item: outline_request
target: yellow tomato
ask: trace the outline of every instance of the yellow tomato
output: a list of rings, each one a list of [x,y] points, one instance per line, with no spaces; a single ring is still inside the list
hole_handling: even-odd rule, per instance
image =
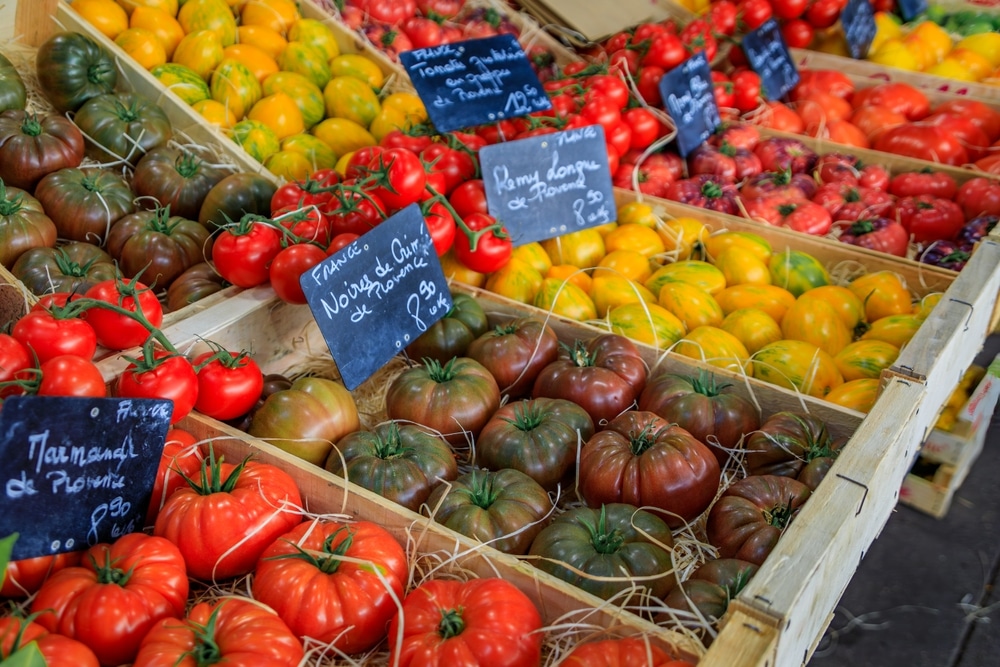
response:
[[[348,164],[355,151],[351,151],[337,158],[335,166],[335,171],[342,177],[346,176]],[[485,282],[485,275],[482,281]]]
[[[475,287],[483,287],[487,278],[485,274],[474,271],[463,264],[455,257],[453,251],[451,249],[439,258],[445,278],[449,280],[454,280]]]
[[[662,221],[656,225],[656,230],[664,244],[665,252],[674,260],[698,259],[704,256],[703,249],[710,235],[710,230],[699,220],[689,217],[681,217]]]
[[[150,31],[157,37],[163,46],[167,60],[171,59],[176,48],[185,35],[182,27],[174,17],[163,10],[158,8],[141,6],[135,8],[130,17],[129,28],[142,28]]]
[[[843,383],[843,379],[832,357],[827,353],[808,342],[792,340],[781,340],[762,347],[754,356],[752,364],[754,377],[776,385],[796,390],[808,395],[820,398],[824,397],[833,389]]]
[[[253,25],[240,25],[238,29],[238,43],[252,45],[262,50],[276,61],[287,46],[287,40],[279,33],[268,27]]]
[[[623,225],[632,224],[636,224],[655,229],[660,219],[655,213],[652,205],[645,202],[636,201],[632,201],[619,208],[617,214],[617,222]]]
[[[523,260],[540,272],[544,274],[553,266],[551,260],[539,242],[530,242],[514,248],[511,256]]]
[[[850,57],[849,47],[843,34],[840,30],[836,30],[823,33],[817,32],[814,41],[808,48],[823,53],[845,57]]]
[[[667,282],[661,287],[656,302],[681,320],[688,331],[701,326],[720,326],[724,316],[721,308],[713,296],[697,286],[683,282]]]
[[[329,82],[331,75],[328,63],[323,57],[319,49],[303,42],[291,41],[287,45],[278,60],[278,64],[281,70],[300,74],[306,77],[321,89]]]
[[[902,38],[888,38],[876,49],[870,51],[867,60],[874,63],[909,71],[918,71],[923,63],[908,49]]]
[[[291,24],[287,32],[289,41],[301,41],[309,44],[320,50],[328,61],[340,56],[340,49],[335,36],[331,28],[320,20],[308,18],[299,18]]]
[[[404,113],[396,109],[388,108],[382,106],[368,127],[369,132],[380,142],[388,133],[396,129],[405,130],[412,126]]]
[[[750,252],[764,263],[768,263],[773,253],[773,249],[769,241],[760,235],[749,232],[737,231],[727,231],[711,235],[704,243],[710,261],[716,259],[729,247],[739,247]]]
[[[700,260],[684,260],[665,265],[656,270],[644,284],[657,296],[661,287],[668,282],[678,281],[688,283],[698,287],[713,295],[717,294],[726,288],[725,278],[720,270],[713,265]]]
[[[880,340],[902,348],[915,334],[924,320],[911,313],[895,315],[888,315],[871,322],[870,327],[861,337],[862,340]]]
[[[166,53],[162,42],[152,31],[141,28],[129,28],[118,34],[114,41],[120,47],[142,67],[148,70],[167,61]]]
[[[332,77],[323,90],[323,94],[327,116],[345,118],[353,121],[364,127],[369,127],[381,108],[377,95],[367,83],[357,78],[346,76]]]
[[[736,337],[720,328],[712,326],[701,326],[690,331],[672,348],[673,352],[731,371],[739,373],[746,371],[750,375],[749,354],[746,348]]]
[[[264,161],[264,167],[273,174],[289,182],[294,181],[304,181],[312,172],[312,166],[308,158],[300,152],[280,150],[268,156]]]
[[[591,281],[591,286],[588,293],[594,304],[598,317],[603,317],[611,310],[621,305],[643,301],[650,303],[656,303],[656,298],[642,285],[623,277],[610,274],[597,274]]]
[[[650,277],[652,271],[649,259],[638,251],[629,249],[620,249],[609,252],[598,262],[598,267],[606,269],[628,279],[643,282]]]
[[[651,228],[635,223],[627,223],[619,225],[604,236],[606,252],[612,252],[618,250],[633,250],[650,259],[664,253],[665,247],[658,234]]]
[[[75,0],[70,7],[99,31],[113,41],[118,35],[129,27],[129,18],[125,9],[113,0]]]
[[[543,276],[539,271],[522,259],[512,257],[505,265],[496,271],[488,275],[485,285],[485,289],[515,301],[526,304],[532,304],[542,284]]]
[[[890,367],[895,361],[899,353],[899,348],[892,344],[881,340],[870,339],[853,341],[834,356],[835,363],[846,381],[864,378],[879,378],[883,370]]]
[[[249,69],[238,61],[230,59],[224,59],[212,73],[210,80],[210,87],[213,99],[227,105],[237,119],[243,119],[246,113],[262,96],[260,83]]]
[[[912,312],[912,301],[911,296],[899,275],[890,271],[885,270],[865,274],[855,279],[847,286],[865,306],[866,320],[871,323],[886,316],[903,314]]]
[[[779,325],[772,317],[762,310],[754,308],[743,308],[730,312],[722,321],[720,328],[735,336],[747,349],[751,356],[764,346],[782,339],[783,335]]]
[[[227,4],[222,0],[186,0],[179,10],[177,17],[186,34],[202,30],[211,30],[218,33],[223,47],[235,43],[237,38],[237,26],[235,17]]]
[[[604,240],[600,233],[592,228],[588,228],[542,241],[542,246],[555,264],[570,264],[579,268],[591,268],[597,265],[606,253]]]
[[[715,266],[722,271],[727,287],[739,284],[748,284],[767,285],[771,284],[771,275],[767,264],[763,261],[751,250],[734,245],[722,251],[715,260]]]
[[[925,19],[910,30],[908,37],[915,37],[923,43],[924,47],[930,54],[930,63],[940,62],[953,47],[953,42],[951,36],[943,27],[932,21]]]
[[[869,50],[870,53],[876,50],[888,39],[902,37],[902,29],[898,17],[891,12],[881,11],[875,13],[876,32]]]
[[[409,122],[416,123],[426,122],[428,118],[425,106],[419,97],[415,93],[401,92],[393,92],[386,96],[382,101],[383,108],[393,109],[402,112]]]
[[[196,103],[192,107],[195,112],[199,114],[210,124],[220,128],[231,128],[237,121],[234,114],[223,104],[215,100],[207,99]]]
[[[777,322],[781,321],[787,311],[796,300],[795,296],[785,289],[774,285],[762,285],[744,284],[726,288],[715,296],[724,313],[728,314],[743,308],[756,308],[764,311]]]
[[[955,46],[956,49],[968,49],[982,56],[991,62],[994,68],[1000,67],[1000,33],[994,32],[986,32],[968,36],[961,39]]]
[[[937,63],[925,68],[924,73],[942,77],[958,81],[968,81],[973,82],[981,78],[976,76],[957,59],[947,56]]]
[[[556,264],[550,266],[543,274],[545,278],[556,279],[560,281],[568,281],[573,283],[589,294],[592,286],[592,277],[585,271],[575,266],[567,264]]]
[[[990,60],[984,56],[968,48],[955,48],[946,56],[945,60],[954,60],[972,76],[977,81],[991,75],[994,68]]]
[[[360,54],[339,54],[330,61],[331,72],[333,76],[350,76],[363,80],[374,90],[379,90],[384,83],[385,75],[375,62]]]
[[[824,399],[842,407],[865,413],[870,411],[878,397],[880,390],[880,381],[876,379],[854,379],[846,382],[830,390]]]
[[[607,316],[612,332],[661,349],[670,348],[686,333],[682,323],[668,311],[654,303],[634,302],[619,306],[608,312]]]
[[[202,30],[187,34],[181,41],[176,48],[173,55],[173,62],[188,67],[207,81],[213,72],[223,59],[224,48],[219,34],[211,30]]]
[[[179,6],[178,0],[117,0],[117,3],[122,6],[126,13],[130,15],[137,9],[141,7],[154,8],[164,11],[172,17],[176,17]]]
[[[246,0],[240,12],[241,25],[261,25],[272,29],[285,36],[289,29],[301,16],[297,6],[293,0]]]
[[[249,119],[259,121],[271,129],[280,140],[302,132],[305,130],[301,112],[295,101],[286,93],[279,92],[264,97],[254,104],[246,115]]]
[[[560,316],[579,321],[594,320],[597,316],[595,305],[586,292],[574,283],[553,278],[545,278],[534,300],[534,306]]]
[[[236,123],[230,131],[231,138],[239,145],[252,157],[263,164],[269,157],[280,150],[280,141],[274,131],[262,122],[247,118]]]
[[[335,167],[337,157],[326,144],[311,134],[301,133],[286,137],[281,144],[281,150],[301,153],[307,160],[310,166],[310,173],[322,169],[327,169]]]
[[[918,315],[922,320],[929,316],[933,309],[940,301],[943,296],[943,292],[936,292],[923,296],[919,302],[914,305],[914,314]]]
[[[269,76],[279,71],[277,62],[261,49],[253,45],[237,43],[224,48],[223,57],[237,60],[245,65],[261,83]]]
[[[302,115],[306,128],[310,128],[325,118],[325,107],[322,91],[311,81],[306,77],[298,73],[279,71],[268,76],[262,83],[262,89],[264,96],[279,92],[287,93],[296,102]]]
[[[808,301],[814,299],[821,300],[832,306],[848,329],[852,332],[865,318],[865,308],[863,302],[852,291],[845,287],[837,285],[827,285],[814,288],[802,294],[798,299]]]
[[[316,125],[309,131],[330,147],[336,155],[341,156],[367,146],[376,145],[377,141],[365,128],[347,119],[335,118],[327,118]]]
[[[824,301],[815,299],[811,300],[799,298],[788,310],[780,322],[783,335],[787,339],[809,342],[833,356],[838,353],[851,342],[852,332],[842,321],[838,312],[830,305]]]

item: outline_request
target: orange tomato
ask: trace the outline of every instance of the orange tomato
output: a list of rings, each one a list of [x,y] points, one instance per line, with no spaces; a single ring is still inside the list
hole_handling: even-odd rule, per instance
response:
[[[763,261],[750,249],[734,245],[722,251],[715,259],[715,265],[722,272],[727,286],[742,284],[748,284],[767,285],[771,284],[771,275],[767,264]]]
[[[656,230],[664,245],[664,251],[674,260],[699,259],[704,257],[704,248],[710,236],[710,229],[701,221],[690,217],[682,217],[678,218],[667,219],[656,224]]]
[[[899,353],[899,347],[884,341],[872,339],[863,340],[850,343],[834,356],[835,363],[846,381],[864,378],[879,378],[883,370],[890,367],[895,361]]]
[[[610,274],[598,274],[592,278],[590,289],[588,293],[594,303],[598,317],[604,317],[610,310],[623,304],[641,301],[655,303],[656,299],[649,290],[642,285],[623,277]]]
[[[899,275],[890,271],[884,270],[865,274],[855,279],[848,285],[848,289],[864,303],[866,320],[872,322],[887,316],[911,313],[913,308],[911,295]]]
[[[129,27],[129,19],[125,9],[113,0],[75,0],[71,5],[72,9],[104,35],[113,40],[122,32]]]
[[[237,121],[235,115],[223,104],[215,100],[207,99],[196,103],[192,106],[193,110],[204,118],[210,124],[220,128],[231,128]]]
[[[770,259],[773,253],[772,247],[769,241],[760,235],[749,232],[737,231],[726,231],[709,236],[704,244],[710,260],[715,260],[728,248],[735,246],[748,251],[760,260],[766,264]]]
[[[515,301],[526,304],[532,304],[541,286],[543,279],[543,275],[526,261],[512,256],[508,263],[496,271],[488,275],[485,284],[485,289]]]
[[[603,236],[607,253],[619,250],[633,250],[650,259],[665,252],[665,246],[657,232],[650,228],[636,223],[622,224]]]
[[[173,62],[188,67],[207,81],[218,65],[222,62],[224,49],[221,38],[217,32],[210,30],[202,30],[188,33],[179,43],[175,49],[173,56]]]
[[[809,342],[831,355],[835,355],[851,342],[852,333],[840,318],[839,314],[832,306],[821,300],[803,300],[799,298],[788,310],[780,323],[783,335],[787,339]]]
[[[606,253],[604,237],[592,227],[542,241],[541,244],[554,264],[570,264],[579,268],[591,268],[597,265]]]
[[[575,284],[589,294],[592,286],[592,277],[586,272],[573,265],[567,264],[550,265],[543,275],[546,278],[551,278],[571,282]]]
[[[672,313],[681,320],[688,331],[701,326],[720,326],[723,320],[722,309],[712,295],[697,286],[683,282],[668,282],[663,285],[658,293],[657,303]]]
[[[865,413],[870,411],[878,397],[880,390],[880,381],[876,379],[861,378],[847,381],[840,385],[835,387],[825,396],[825,400],[845,408]]]
[[[119,5],[130,15],[137,9],[141,7],[152,8],[164,11],[172,17],[176,17],[179,7],[178,0],[116,0]]]
[[[925,295],[918,303],[914,304],[914,314],[918,315],[921,319],[925,319],[930,315],[934,308],[940,301],[943,296],[943,292],[936,292]]]
[[[843,383],[843,379],[832,357],[811,343],[793,340],[781,340],[776,342],[766,345],[755,353],[752,364],[754,377],[779,386],[796,390],[814,397],[823,398],[834,388]]]
[[[861,300],[848,288],[837,285],[827,285],[814,288],[805,292],[799,297],[799,301],[821,300],[833,307],[848,330],[853,331],[865,319],[865,308]]]
[[[651,275],[652,271],[648,258],[637,251],[628,249],[610,251],[598,264],[598,268],[603,268],[629,279],[643,282]]]
[[[655,303],[636,302],[621,305],[608,312],[607,316],[612,332],[661,349],[669,348],[682,338],[685,332],[683,325],[675,316]]]
[[[538,271],[544,274],[552,267],[552,261],[539,242],[530,242],[513,248],[512,256],[524,260],[530,265]]]
[[[439,258],[445,279],[452,280],[475,287],[483,287],[487,278],[486,274],[480,273],[468,268],[455,257],[453,251],[450,250]]]
[[[788,290],[772,285],[760,285],[744,284],[727,288],[714,296],[725,314],[744,308],[754,308],[762,310],[777,322],[781,321],[787,311],[796,300],[794,296]]]
[[[171,59],[178,45],[185,35],[183,29],[175,17],[160,8],[139,6],[132,13],[130,18],[129,27],[134,28],[142,28],[150,31],[157,37],[163,46],[167,60]]]
[[[638,201],[632,201],[623,205],[618,209],[617,216],[617,222],[622,225],[629,224],[639,224],[651,229],[655,229],[660,218],[655,213],[653,207],[649,203]]]
[[[264,51],[258,47],[248,44],[235,43],[223,49],[223,59],[232,59],[242,63],[252,72],[259,82],[263,83],[267,77],[279,71],[278,63]]]
[[[149,30],[141,28],[129,28],[119,33],[114,42],[142,67],[148,70],[167,61],[167,57],[164,46],[156,34]]]
[[[711,326],[700,326],[690,331],[672,348],[673,352],[734,372],[751,374],[749,359],[749,353],[744,345],[736,337],[720,328]]]
[[[596,320],[597,314],[595,305],[586,292],[574,283],[553,278],[545,278],[542,283],[533,305],[556,315],[579,321]]]
[[[238,30],[238,43],[252,45],[262,50],[276,61],[287,46],[287,40],[278,32],[265,26],[255,25],[239,25]]]
[[[241,25],[257,25],[267,27],[283,35],[287,35],[289,29],[301,16],[295,3],[291,0],[246,0],[240,12]]]
[[[754,308],[744,308],[730,312],[722,321],[720,328],[736,337],[747,349],[751,356],[766,345],[781,340],[783,336],[779,324],[769,315],[765,311]]]
[[[212,30],[218,34],[223,47],[235,43],[237,38],[237,25],[235,17],[229,7],[224,0],[186,0],[179,10],[177,16],[177,20],[184,29],[186,34],[203,30]]]
[[[247,114],[247,118],[261,122],[272,130],[280,140],[304,131],[304,125],[301,112],[295,101],[287,93],[278,92],[262,98],[252,106]]]

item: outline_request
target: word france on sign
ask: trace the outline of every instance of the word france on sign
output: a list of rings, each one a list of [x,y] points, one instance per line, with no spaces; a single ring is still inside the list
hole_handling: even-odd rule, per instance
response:
[[[598,124],[579,128],[485,146],[479,154],[489,213],[505,225],[515,246],[550,238],[615,221],[614,197],[603,128]]]
[[[744,35],[741,44],[751,68],[760,76],[762,89],[767,99],[778,100],[784,97],[799,81],[800,77],[780,30],[778,23],[771,17],[758,28]]]
[[[122,535],[142,529],[171,416],[173,404],[168,400],[142,399],[13,396],[5,399],[0,416],[0,473],[4,486],[4,512],[0,513],[0,536],[19,532],[11,557],[16,560],[85,549],[100,542],[111,542]]]
[[[352,391],[444,315],[452,306],[450,291],[431,239],[418,205],[412,204],[381,223],[352,243],[303,274],[299,280],[312,313],[336,363],[345,386]]]
[[[400,54],[400,59],[426,108],[431,121],[440,133],[521,116],[551,108],[551,103],[521,46],[513,35],[504,34],[495,36],[407,51]]]
[[[674,122],[677,133],[676,139],[681,156],[685,157],[713,134],[721,122],[719,111],[715,99],[710,68],[704,51],[700,51],[669,71],[660,79],[660,91],[667,112]]]

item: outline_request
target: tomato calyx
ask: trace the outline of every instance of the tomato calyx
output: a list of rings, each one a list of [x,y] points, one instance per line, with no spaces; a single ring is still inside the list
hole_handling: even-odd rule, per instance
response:
[[[209,455],[202,461],[199,480],[193,480],[181,470],[174,470],[198,494],[204,496],[220,493],[229,493],[234,489],[246,465],[251,460],[251,455],[246,456],[240,463],[236,465],[225,479],[222,478],[222,466],[225,456],[216,457],[213,446],[209,442]]]
[[[545,414],[541,407],[535,401],[527,401],[515,407],[513,418],[505,418],[504,421],[523,432],[529,432],[539,427],[545,420]]]
[[[628,436],[631,451],[634,456],[639,456],[651,448],[656,442],[657,432],[655,432],[653,423],[646,423],[640,431],[629,431]]]
[[[449,639],[457,636],[463,632],[465,628],[465,623],[463,619],[461,609],[450,609],[446,610],[441,610],[441,619],[438,625],[437,631],[440,637],[444,639]]]
[[[138,358],[122,355],[122,358],[134,367],[128,371],[137,376],[154,370],[164,363],[172,357],[183,356],[176,352],[164,354],[157,354],[156,342],[154,338],[150,337],[142,346],[142,357]]]
[[[412,451],[412,448],[403,445],[398,424],[394,422],[390,422],[387,426],[384,434],[380,433],[372,433],[374,440],[374,455],[381,460],[390,460],[403,457]]]
[[[293,559],[307,562],[324,574],[332,574],[337,571],[344,557],[353,544],[354,533],[347,525],[343,525],[326,537],[324,541],[320,552],[308,551],[291,541],[285,540],[296,552],[276,555],[266,558],[266,560],[288,560]],[[346,536],[334,547],[334,543],[341,534]]]
[[[714,375],[700,368],[698,377],[689,378],[690,383],[693,391],[710,398],[720,395],[722,391],[731,385],[731,383],[719,383]]]
[[[196,373],[200,371],[206,366],[217,360],[225,369],[236,369],[241,367],[251,355],[245,349],[235,354],[213,341],[207,340],[203,341],[211,348],[212,353],[194,367]]]
[[[105,544],[104,551],[104,557],[100,565],[92,553],[88,556],[96,575],[97,582],[101,584],[113,584],[124,587],[132,577],[134,570],[134,566],[127,571],[120,568],[116,567],[114,562],[110,557],[110,550]]]
[[[184,179],[189,179],[196,175],[199,171],[203,161],[192,153],[184,150],[175,160],[174,167],[177,173]]]
[[[790,523],[795,512],[793,508],[793,498],[789,498],[785,504],[776,506],[769,509],[764,509],[763,514],[766,522],[770,525],[778,528],[783,529]]]
[[[221,604],[212,611],[207,623],[203,625],[190,621],[186,621],[194,634],[194,645],[191,650],[182,655],[181,659],[186,656],[190,656],[195,662],[198,667],[209,667],[218,663],[222,658],[222,651],[215,639],[218,615],[222,605]]]
[[[7,188],[1,180],[0,182],[0,216],[13,216],[24,208],[22,203],[23,199],[23,194],[18,194],[12,197],[7,197]]]
[[[625,538],[617,528],[607,529],[606,505],[602,504],[598,521],[596,526],[586,522],[584,524],[590,536],[592,545],[599,554],[606,555],[617,553],[625,543]]]
[[[573,344],[572,347],[564,343],[560,343],[561,348],[567,353],[571,362],[574,366],[581,367],[589,367],[594,366],[596,362],[597,352],[591,353],[587,348],[587,344],[584,340],[576,339]]]
[[[460,489],[457,491],[468,496],[472,504],[483,509],[488,509],[495,503],[499,496],[501,490],[496,487],[495,481],[495,476],[488,471],[481,471],[483,475],[477,476],[475,469],[471,474],[469,485],[467,489]]]
[[[421,361],[425,367],[429,378],[435,382],[440,383],[448,382],[456,378],[457,372],[454,367],[458,357],[451,358],[447,363],[443,364],[438,360],[428,357],[424,357]]]
[[[38,119],[37,114],[31,113],[25,116],[20,129],[22,133],[28,136],[35,137],[39,136],[42,132],[42,126]]]

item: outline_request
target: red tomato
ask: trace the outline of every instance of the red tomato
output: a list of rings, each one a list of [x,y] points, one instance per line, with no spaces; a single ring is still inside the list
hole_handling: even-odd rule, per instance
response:
[[[745,32],[751,31],[759,27],[773,15],[772,3],[768,0],[742,0],[738,6],[738,23]]]
[[[709,9],[709,20],[716,32],[721,35],[728,36],[734,35],[736,31],[739,8],[737,4],[730,0],[719,0],[712,3]]]
[[[798,18],[805,10],[808,4],[808,0],[772,0],[772,6],[775,17],[784,21],[789,21]]]
[[[208,664],[280,667],[296,667],[303,661],[304,651],[302,643],[272,610],[247,598],[228,596],[212,602],[202,602],[195,605],[184,619],[166,619],[156,624],[145,637],[132,667],[159,667],[198,664],[193,656],[212,656],[202,660]]]
[[[386,219],[386,208],[383,202],[374,194],[365,192],[354,183],[348,182],[333,191],[331,199],[324,213],[329,223],[331,236],[335,236],[345,233],[352,233],[361,235],[373,228]]]
[[[905,258],[909,242],[909,235],[904,227],[900,223],[885,217],[859,219],[845,228],[839,239],[840,241]]]
[[[758,74],[748,69],[734,71],[730,78],[733,84],[734,95],[733,104],[742,114],[756,109],[761,104],[761,80]]]
[[[103,665],[118,665],[132,662],[145,635],[160,619],[175,619],[183,617],[189,585],[184,559],[176,546],[162,538],[134,532],[124,535],[112,544],[99,544],[89,549],[78,567],[69,567],[56,572],[42,587],[32,602],[31,611],[38,614],[36,622],[49,630],[83,642],[93,651]]]
[[[434,202],[424,211],[423,215],[437,255],[442,256],[453,246],[457,231],[457,227],[453,216],[446,206],[440,202]]]
[[[489,664],[503,665],[507,667],[535,667],[541,663],[542,622],[538,611],[529,598],[512,584],[502,579],[472,579],[466,582],[438,579],[426,581],[411,592],[404,601],[401,615],[394,615],[388,634],[390,649],[389,663],[401,667],[472,667]]]
[[[460,217],[464,218],[474,213],[488,214],[488,208],[484,183],[482,179],[473,179],[460,184],[449,196],[449,202]]]
[[[20,341],[7,333],[0,333],[0,383],[14,380],[19,371],[29,368],[33,365],[32,351]],[[17,393],[13,388],[9,389],[0,388],[0,399],[12,392]]]
[[[4,662],[30,643],[34,643],[43,659],[41,663],[49,667],[99,667],[100,663],[92,650],[83,643],[62,635],[48,632],[43,626],[30,620],[16,616],[0,617],[0,662]]]
[[[816,29],[823,29],[831,27],[839,19],[841,11],[846,4],[845,0],[812,0],[806,10],[804,16],[807,21]]]
[[[276,293],[283,301],[293,304],[306,304],[307,300],[299,281],[302,274],[321,262],[327,257],[326,252],[320,247],[312,244],[304,243],[289,246],[281,250],[270,264],[269,271],[270,282]]]
[[[651,111],[643,107],[634,107],[623,112],[622,119],[630,128],[631,132],[630,149],[639,150],[645,150],[655,141],[666,134],[666,127]]]
[[[257,564],[252,584],[253,598],[274,609],[295,635],[314,639],[349,654],[366,652],[385,638],[387,623],[398,614],[395,599],[402,599],[409,574],[406,553],[393,535],[377,524],[368,521],[346,522],[314,520],[303,522],[277,539],[265,550]]]
[[[980,177],[973,177],[959,187],[954,199],[962,208],[966,221],[984,215],[1000,215],[1000,183],[991,179]]]
[[[7,599],[23,599],[36,592],[47,579],[56,571],[79,563],[82,552],[67,552],[53,555],[11,561],[7,564],[5,576],[0,591],[0,597]]]
[[[586,90],[585,99],[598,98],[607,100],[613,104],[620,110],[624,110],[628,104],[630,93],[628,85],[622,78],[613,74],[593,74],[586,77],[581,83]]]
[[[205,352],[195,357],[192,363],[197,375],[197,399],[194,408],[207,416],[224,421],[233,419],[248,413],[260,397],[263,389],[263,375],[258,365],[246,351],[233,353],[216,345],[213,350]]]
[[[285,243],[299,243],[310,242],[325,246],[332,236],[330,222],[317,206],[313,205],[305,208],[295,207],[288,207],[277,209],[272,212],[272,219],[288,231],[285,235]]]
[[[865,106],[882,106],[902,114],[910,121],[919,120],[927,116],[930,112],[930,102],[926,96],[921,90],[910,84],[901,82],[887,82],[870,87],[856,90],[852,102],[856,109]]]
[[[633,667],[641,665],[648,667],[693,667],[691,663],[674,659],[657,646],[640,637],[626,637],[619,639],[610,639],[593,641],[576,645],[564,660],[559,663],[561,667]]]
[[[294,181],[282,184],[272,196],[270,206],[271,212],[289,207],[298,208],[313,205],[322,205],[329,197],[327,187],[340,181],[340,175],[335,171],[326,169],[315,172],[305,181]]]
[[[640,62],[641,67],[651,66],[661,68],[665,71],[669,71],[688,58],[690,54],[678,35],[665,32],[653,38]]]
[[[985,132],[991,143],[1000,139],[1000,113],[982,102],[974,100],[961,99],[947,101],[933,108],[933,113],[953,113],[970,119]]]
[[[415,48],[427,48],[439,45],[443,42],[443,34],[441,25],[432,19],[419,16],[411,16],[402,21],[399,27],[408,37]]]
[[[989,138],[972,117],[964,116],[957,113],[937,112],[926,117],[923,122],[942,127],[946,133],[957,138],[968,154],[968,160],[975,161],[985,154],[990,143]]]
[[[327,249],[327,255],[329,256],[349,245],[360,237],[357,233],[344,232],[337,235],[332,239],[330,244]]]
[[[781,26],[781,33],[786,43],[789,48],[807,48],[812,42],[815,35],[814,27],[806,20],[801,18],[794,18],[785,22]]]
[[[248,288],[266,283],[269,279],[268,267],[281,249],[282,234],[274,225],[245,218],[235,226],[224,228],[216,238],[213,246],[212,259],[218,273],[228,282],[239,287]]]
[[[650,106],[660,108],[663,103],[659,85],[666,71],[664,68],[655,66],[644,66],[639,69],[638,74],[635,79],[636,88],[644,102]]]
[[[436,142],[431,144],[420,152],[420,159],[429,164],[427,170],[444,174],[444,188],[438,192],[447,196],[460,184],[475,177],[477,172],[477,164],[473,157],[468,151],[452,148],[443,143]]]
[[[196,489],[191,486],[181,487],[168,497],[155,522],[154,533],[173,542],[184,556],[189,575],[205,581],[220,580],[242,575],[252,570],[264,549],[276,539],[299,523],[302,501],[295,481],[285,472],[273,466],[251,460],[233,464],[218,460],[211,449],[202,467],[202,486]]]
[[[60,355],[42,363],[39,368],[41,378],[34,393],[40,396],[106,397],[107,393],[104,379],[99,369],[91,360],[73,355]]]
[[[816,93],[821,93],[833,95],[849,101],[852,97],[855,90],[855,85],[848,75],[837,70],[802,68],[799,71],[800,80],[789,93],[788,98],[793,102],[812,97]]]
[[[899,155],[956,166],[966,164],[969,160],[969,153],[958,136],[950,133],[945,127],[925,122],[909,123],[888,129],[880,134],[873,144],[873,149]]]
[[[468,268],[480,273],[490,273],[504,266],[510,258],[513,250],[512,240],[506,229],[488,214],[473,213],[464,217],[465,225],[474,233],[490,229],[477,235],[474,248],[473,241],[463,229],[457,234],[453,245],[455,257]]]
[[[398,211],[410,204],[419,201],[425,189],[426,175],[419,158],[411,152],[403,149],[386,149],[372,159],[368,164],[370,175],[374,180],[371,190],[372,194],[385,204],[389,212]]]
[[[200,472],[204,458],[202,451],[194,436],[188,432],[178,428],[171,428],[167,433],[154,483],[146,519],[146,526],[152,527],[165,500],[177,489],[188,485],[184,477],[195,480]]]
[[[86,321],[77,317],[59,317],[56,310],[32,310],[17,320],[11,332],[13,337],[32,350],[33,350],[40,363],[59,355],[68,354],[91,359],[96,352],[97,340],[93,327]]]
[[[897,197],[908,197],[924,194],[947,199],[954,199],[958,191],[958,184],[954,177],[947,173],[935,171],[907,171],[898,173],[892,176],[889,182],[888,192]]]
[[[896,205],[897,214],[900,222],[917,243],[940,240],[953,240],[961,230],[965,222],[961,207],[953,201],[926,195],[899,198]]]
[[[141,346],[147,339],[151,332],[147,324],[154,328],[162,326],[163,316],[163,309],[152,290],[135,278],[129,281],[105,280],[95,284],[85,292],[84,297],[111,304],[110,308],[106,306],[96,306],[88,310],[83,316],[94,329],[97,336],[98,343],[112,350],[121,350]],[[146,324],[140,322],[144,317]]]
[[[119,397],[140,398],[154,398],[170,400],[173,404],[171,423],[176,423],[189,414],[198,399],[198,378],[189,360],[182,355],[161,351],[154,353],[147,347],[144,351],[144,358],[136,360],[129,364],[117,380],[116,393]]]

